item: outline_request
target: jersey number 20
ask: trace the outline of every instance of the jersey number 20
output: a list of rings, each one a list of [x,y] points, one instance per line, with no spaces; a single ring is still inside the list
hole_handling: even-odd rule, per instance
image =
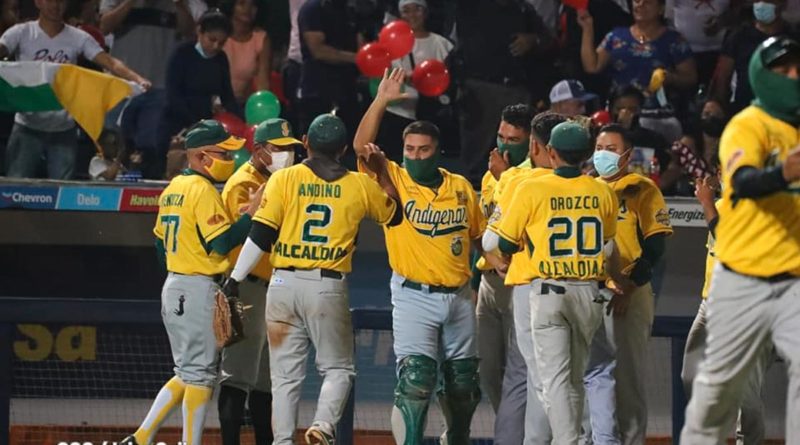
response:
[[[551,219],[548,223],[548,227],[551,231],[549,242],[550,258],[569,256],[574,256],[575,250],[570,245],[564,246],[564,243],[575,237],[576,239],[574,243],[578,254],[586,256],[594,256],[600,253],[602,246],[602,223],[597,217],[591,216],[584,216],[575,220],[565,217],[556,217]],[[594,234],[593,240],[589,240],[586,235],[588,230],[592,230]],[[578,232],[573,235],[573,228],[576,228],[575,232]]]
[[[307,216],[307,219],[303,226],[302,237],[302,241],[310,243],[324,244],[328,242],[329,237],[318,233],[314,233],[316,229],[320,229],[326,227],[331,223],[332,211],[330,206],[322,204],[309,204],[306,208],[305,212]]]

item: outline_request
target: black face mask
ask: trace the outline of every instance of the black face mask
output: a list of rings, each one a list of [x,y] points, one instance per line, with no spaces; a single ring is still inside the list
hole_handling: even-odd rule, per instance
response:
[[[701,118],[701,129],[704,134],[710,137],[719,138],[721,135],[725,127],[725,122],[724,118],[717,116],[709,116]]]

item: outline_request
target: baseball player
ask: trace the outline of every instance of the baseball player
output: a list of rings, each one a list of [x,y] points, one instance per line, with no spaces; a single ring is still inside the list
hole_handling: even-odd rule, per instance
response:
[[[485,224],[474,190],[468,181],[439,167],[439,129],[429,122],[417,121],[404,129],[404,168],[391,161],[384,166],[396,187],[403,207],[404,219],[400,225],[384,229],[392,275],[390,284],[393,308],[394,351],[398,361],[398,377],[392,415],[392,428],[397,444],[418,445],[422,442],[427,409],[441,369],[442,383],[438,397],[447,425],[443,440],[450,445],[467,445],[469,441],[471,419],[480,400],[477,349],[475,338],[475,308],[469,286],[471,245],[477,245]],[[397,69],[384,75],[375,98],[359,125],[354,144],[360,159],[367,158],[387,104],[407,97],[400,92],[404,76],[403,70]],[[359,169],[370,168],[361,159]]]
[[[265,192],[266,201],[253,218],[254,224],[232,274],[223,290],[234,295],[239,284],[244,280],[265,252],[271,252],[270,259],[274,269],[268,290],[266,315],[271,361],[275,445],[292,445],[297,422],[298,408],[309,344],[315,346],[317,369],[324,378],[313,423],[305,434],[306,443],[329,445],[334,442],[334,429],[342,414],[355,373],[353,359],[354,340],[349,308],[346,274],[350,272],[355,240],[361,220],[367,216],[380,224],[397,224],[403,218],[399,205],[380,188],[392,189],[391,183],[385,175],[378,179],[381,187],[365,175],[347,171],[338,161],[347,147],[347,133],[342,120],[328,113],[317,117],[311,124],[305,142],[310,157],[301,164],[280,170],[271,176]]]
[[[161,389],[144,421],[136,432],[121,442],[127,445],[146,445],[151,443],[160,426],[178,405],[182,404],[183,424],[182,441],[189,445],[201,445],[204,419],[216,380],[219,353],[212,327],[214,296],[221,277],[229,268],[227,254],[246,239],[253,215],[260,201],[261,190],[252,196],[243,215],[234,222],[230,218],[221,198],[213,183],[226,181],[232,173],[234,165],[230,153],[241,148],[245,141],[229,135],[218,121],[203,120],[193,126],[186,135],[185,142],[189,168],[170,182],[159,197],[159,210],[154,230],[157,250],[166,260],[168,275],[162,291],[162,316],[169,339],[175,365],[175,376]]]
[[[250,307],[248,316],[244,317],[244,340],[223,349],[220,369],[221,374],[218,406],[223,445],[238,445],[245,404],[247,400],[253,423],[257,445],[270,445],[273,439],[271,423],[271,393],[269,367],[269,355],[264,315],[266,306],[265,292],[273,270],[266,255],[259,262],[238,288],[242,304]],[[294,138],[289,123],[282,119],[270,119],[257,126],[253,138],[254,147],[250,160],[239,168],[226,183],[221,196],[231,217],[238,217],[248,201],[250,191],[266,183],[271,174],[294,163],[294,145],[303,143]],[[237,247],[229,256],[229,264],[235,265],[241,248]]]
[[[708,319],[705,355],[693,385],[680,442],[689,444],[717,444],[723,442],[735,418],[744,388],[753,369],[772,345],[788,364],[789,388],[787,395],[786,443],[800,443],[800,284],[800,200],[796,181],[800,179],[800,135],[797,128],[800,123],[800,43],[785,37],[773,37],[762,42],[752,55],[749,65],[749,81],[756,98],[753,104],[734,116],[723,132],[720,144],[720,159],[723,187],[714,249],[717,261],[713,271],[707,306]]]
[[[695,193],[704,210],[705,218],[709,226],[708,249],[705,279],[702,291],[702,300],[686,341],[683,366],[681,375],[687,397],[691,397],[691,387],[699,367],[707,341],[707,300],[713,269],[716,262],[714,251],[714,235],[716,226],[719,221],[718,213],[714,201],[715,194],[714,187],[710,178],[696,181]],[[739,411],[736,436],[738,445],[752,445],[761,444],[765,438],[764,409],[761,393],[763,377],[773,357],[769,350],[764,352],[751,372],[744,389]]]
[[[516,189],[509,209],[504,209],[498,230],[500,250],[508,254],[516,253],[521,242],[531,243],[534,276],[530,300],[536,367],[542,382],[541,399],[551,426],[554,444],[578,444],[583,406],[583,378],[591,340],[602,319],[602,305],[597,303],[598,290],[597,281],[608,272],[621,279],[614,264],[607,264],[607,258],[613,258],[618,205],[614,193],[606,186],[580,173],[579,165],[591,155],[590,135],[584,127],[574,122],[564,122],[553,128],[547,149],[555,174],[527,180]]]
[[[633,148],[625,129],[617,125],[608,125],[601,128],[597,138],[593,162],[601,181],[609,185],[616,195],[620,206],[615,242],[620,252],[620,268],[636,287],[618,296],[612,319],[606,321],[608,339],[599,343],[607,346],[593,348],[590,369],[586,377],[586,385],[591,394],[588,400],[595,443],[618,443],[613,412],[615,401],[619,434],[624,445],[643,444],[646,438],[647,410],[645,386],[647,350],[654,318],[655,299],[650,282],[653,267],[664,253],[667,237],[672,234],[666,203],[657,185],[649,179],[636,173],[629,173],[627,169]]]
[[[487,260],[481,258],[477,261],[476,269],[481,276],[478,291],[478,297],[476,310],[478,347],[480,362],[479,370],[482,387],[496,413],[501,400],[503,377],[508,348],[508,342],[513,330],[513,319],[511,303],[511,288],[504,284],[506,268],[496,269],[490,266]],[[492,153],[494,157],[502,156],[504,161],[513,166],[520,164],[529,156],[530,124],[534,111],[526,104],[518,104],[506,107],[502,112],[497,135],[497,149]],[[496,177],[491,170],[486,172],[483,178],[480,199],[480,205],[486,219],[491,216],[495,205],[495,188],[502,173]]]
[[[513,330],[504,377],[502,395],[495,422],[495,444],[500,445],[550,445],[552,435],[547,417],[536,394],[541,391],[541,381],[536,370],[530,313],[531,282],[535,277],[529,244],[524,242],[521,251],[512,256],[505,279],[505,285],[513,287]],[[510,208],[514,190],[524,181],[551,173],[550,160],[546,151],[546,144],[554,127],[568,119],[564,116],[550,111],[535,116],[531,122],[531,131],[529,159],[536,167],[520,165],[504,171],[495,188],[495,205],[493,215],[489,221],[489,230],[484,231],[483,246],[485,251],[496,251],[499,240],[496,233],[504,210]],[[522,358],[522,362],[517,361],[517,353]]]

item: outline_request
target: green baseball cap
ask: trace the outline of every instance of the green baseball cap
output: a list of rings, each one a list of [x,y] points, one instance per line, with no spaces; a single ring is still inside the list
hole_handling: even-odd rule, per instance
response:
[[[190,149],[208,146],[216,146],[225,150],[234,151],[241,149],[245,143],[245,139],[230,135],[225,129],[222,124],[215,120],[211,119],[201,120],[190,128],[185,137],[185,148]]]
[[[313,150],[317,150],[326,153],[332,153],[342,149],[347,143],[347,132],[344,122],[338,117],[332,114],[322,114],[314,119],[309,127],[307,136],[309,147]]]
[[[299,140],[294,138],[291,126],[287,120],[277,118],[273,118],[265,121],[258,125],[254,133],[253,142],[261,144],[268,143],[278,146],[284,146],[303,143]]]
[[[548,144],[557,151],[564,152],[583,152],[591,149],[591,139],[589,133],[583,126],[576,122],[567,121],[556,125],[551,132],[550,140]]]

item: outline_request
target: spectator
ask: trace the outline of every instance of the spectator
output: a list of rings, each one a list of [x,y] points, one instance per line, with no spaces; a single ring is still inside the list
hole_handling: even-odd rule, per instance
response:
[[[308,0],[299,11],[297,20],[300,37],[301,54],[303,60],[298,90],[299,105],[298,116],[302,134],[305,132],[313,119],[336,108],[337,114],[345,123],[347,129],[356,129],[359,116],[356,95],[356,81],[358,74],[355,64],[355,52],[358,46],[356,27],[347,7],[347,0]]]
[[[289,0],[290,18],[291,27],[286,60],[282,70],[283,91],[286,98],[289,103],[289,112],[283,113],[295,128],[300,128],[296,114],[299,106],[298,103],[297,93],[299,85],[303,58],[301,50],[300,35],[297,22],[300,10],[307,0]]]
[[[639,122],[644,101],[644,96],[635,86],[626,86],[612,91],[610,110],[613,122],[619,124],[629,132],[628,136],[632,143],[634,152],[630,156],[629,171],[651,177],[659,175],[659,186],[664,194],[672,194],[672,188],[682,173],[680,167],[672,159],[669,149],[669,144],[663,136],[656,132],[641,126]]]
[[[100,0],[100,29],[105,34],[113,34],[112,54],[152,80],[154,87],[149,91],[132,99],[124,108],[124,113],[119,117],[122,107],[109,113],[107,126],[121,125],[128,146],[144,151],[147,160],[160,150],[156,130],[159,126],[166,100],[166,76],[165,63],[181,40],[193,40],[195,36],[195,20],[205,11],[204,0]],[[157,177],[164,173],[159,171]]]
[[[231,81],[234,94],[239,104],[243,105],[251,94],[256,91],[270,89],[270,78],[272,59],[272,49],[269,35],[263,30],[256,28],[255,21],[257,10],[254,0],[226,0],[221,4],[223,12],[232,20],[232,32],[225,44],[224,50],[228,58],[231,69]]]
[[[241,116],[241,111],[232,92],[229,62],[223,50],[226,41],[231,31],[231,24],[227,17],[218,10],[211,10],[202,15],[197,26],[197,41],[184,43],[178,46],[168,62],[167,71],[167,101],[163,116],[158,129],[159,148],[152,161],[148,160],[149,167],[145,176],[161,178],[164,173],[165,154],[172,138],[183,129],[201,120],[211,118],[215,111],[227,111]],[[220,103],[215,105],[218,98]]]
[[[631,84],[647,94],[642,111],[642,125],[658,131],[672,142],[681,136],[681,127],[667,98],[661,91],[662,87],[673,89],[687,96],[697,82],[697,71],[690,47],[680,34],[664,25],[663,16],[665,7],[664,0],[633,0],[634,25],[627,27],[618,27],[609,32],[598,47],[594,47],[594,27],[591,15],[585,11],[579,13],[579,23],[583,31],[581,50],[581,59],[585,71],[592,74],[609,71],[613,88]]]
[[[90,35],[63,22],[67,0],[34,0],[39,13],[38,20],[22,23],[9,28],[0,38],[0,60],[13,53],[18,61],[42,61],[74,64],[82,56],[114,74],[127,80],[139,83],[146,89],[150,87],[150,82],[104,51]],[[17,113],[7,148],[7,175],[11,177],[33,177],[40,169],[42,159],[46,159],[48,177],[54,179],[69,179],[73,177],[77,151],[77,133],[74,121],[65,110],[51,112]]]
[[[8,29],[17,23],[19,19],[19,5],[18,0],[0,0],[0,36]]]
[[[393,62],[393,67],[402,68],[409,77],[416,65],[428,59],[445,60],[453,48],[453,44],[441,35],[427,31],[426,24],[428,12],[426,0],[399,0],[400,18],[408,22],[414,32],[415,42],[412,52],[407,56]],[[430,99],[420,98],[418,93],[408,82],[405,86],[405,92],[409,98],[388,106],[377,137],[377,143],[391,160],[402,162],[403,147],[401,135],[406,126],[417,120],[430,120],[439,126],[441,132],[446,128],[430,116],[418,116],[420,100],[426,101],[434,106],[441,104],[437,99]],[[447,135],[443,135],[443,146],[448,142]]]
[[[120,131],[113,129],[105,129],[98,139],[98,143],[102,150],[102,154],[95,155],[91,160],[88,169],[89,176],[94,180],[107,181],[135,181],[141,178],[141,164],[142,158],[141,153],[135,151],[130,153],[126,152],[124,139]]]
[[[749,80],[748,66],[750,58],[758,45],[768,37],[781,35],[789,37],[795,40],[800,40],[800,33],[792,29],[782,17],[783,12],[786,4],[785,0],[764,0],[753,3],[753,11],[754,21],[732,30],[727,35],[723,44],[717,70],[717,74],[713,82],[712,97],[722,104],[730,104],[730,115],[734,115],[750,104],[754,97]],[[735,87],[731,101],[731,82],[735,74]]]
[[[682,175],[675,185],[675,194],[683,196],[692,196],[695,190],[694,182],[707,175],[713,178],[714,184],[718,185],[716,180],[719,164],[719,146],[722,133],[727,123],[727,117],[722,106],[718,102],[711,100],[706,102],[698,116],[691,120],[683,137],[672,145],[673,158],[679,158],[682,150],[687,149],[701,160],[705,168],[703,172],[692,171],[692,165],[681,165]]]
[[[668,15],[672,16],[674,27],[687,41],[694,55],[696,61],[699,85],[708,86],[716,66],[725,33],[725,23],[731,14],[730,5],[732,0],[708,0],[704,1],[688,0],[667,0]]]
[[[586,115],[586,102],[598,98],[595,94],[586,92],[583,85],[579,80],[563,80],[557,83],[550,91],[549,98],[551,104],[550,111],[571,117],[582,115]]]
[[[494,146],[499,118],[504,107],[517,103],[531,103],[531,92],[544,95],[549,87],[542,65],[534,67],[534,54],[550,49],[553,45],[553,40],[531,6],[519,0],[461,0],[458,4],[456,13],[457,57],[455,74],[459,83],[461,157],[466,169],[466,175],[473,185],[478,185],[485,170],[488,153]]]

